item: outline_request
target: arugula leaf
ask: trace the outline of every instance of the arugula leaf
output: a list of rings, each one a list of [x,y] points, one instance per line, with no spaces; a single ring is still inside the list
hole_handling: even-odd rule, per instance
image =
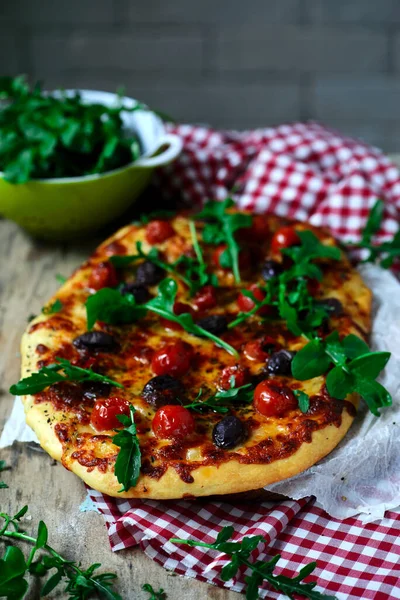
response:
[[[127,491],[132,487],[136,486],[140,474],[141,460],[141,454],[139,442],[137,435],[136,425],[134,419],[135,408],[130,404],[130,416],[122,415],[116,416],[125,428],[121,430],[114,430],[119,432],[112,438],[113,443],[120,447],[115,466],[115,472],[118,482],[122,484],[120,492]]]
[[[19,600],[24,597],[28,589],[28,582],[23,578],[27,568],[24,556],[21,550],[17,547],[9,546],[6,550],[4,557],[0,561],[0,597],[5,597],[11,600]]]
[[[382,385],[375,381],[386,365],[390,357],[390,352],[371,352],[362,340],[357,341],[355,335],[351,334],[347,336],[341,341],[337,332],[334,332],[323,341],[318,339],[311,339],[295,356],[291,363],[292,375],[297,379],[301,380],[310,379],[326,373],[332,364],[336,366],[327,374],[326,385],[329,394],[334,398],[345,399],[347,395],[357,392],[362,396],[369,409],[375,416],[379,416],[379,409],[391,405],[392,401],[390,394]]]
[[[192,540],[186,540],[173,538],[168,541],[174,544],[183,544],[193,547],[205,547],[229,555],[232,559],[221,569],[221,579],[227,581],[235,576],[240,567],[244,566],[251,570],[251,576],[246,577],[247,588],[246,593],[246,600],[257,600],[259,596],[259,590],[265,579],[273,589],[284,594],[293,600],[295,594],[314,600],[324,600],[332,599],[336,597],[326,595],[315,590],[316,582],[304,583],[304,579],[309,576],[316,566],[315,562],[309,564],[302,568],[296,576],[292,578],[284,575],[275,575],[274,570],[281,556],[277,555],[268,561],[256,561],[252,563],[249,559],[251,554],[260,543],[266,544],[267,540],[261,535],[248,537],[244,537],[241,542],[228,542],[233,533],[233,527],[223,527],[214,543],[209,544]]]
[[[362,233],[362,237],[360,242],[347,244],[349,248],[358,248],[367,250],[368,254],[362,262],[378,262],[382,268],[390,268],[395,260],[400,257],[400,229],[395,235],[391,241],[376,245],[372,241],[373,237],[380,229],[383,217],[384,207],[384,200],[378,199],[372,208]]]
[[[84,369],[71,364],[72,363],[66,359],[56,357],[56,364],[43,367],[36,373],[34,373],[28,377],[21,379],[18,383],[11,386],[9,392],[14,395],[35,395],[49,386],[62,381],[74,381],[78,382],[89,381],[97,381],[110,384],[116,387],[123,388],[123,385],[103,375],[96,373],[91,369]],[[58,372],[64,370],[64,375]]]
[[[163,589],[161,587],[158,592],[155,591],[151,584],[147,583],[142,585],[142,590],[149,593],[150,595],[151,596],[147,599],[150,600],[166,600],[167,596]]]
[[[237,388],[235,387],[234,378],[233,379],[233,384],[229,390],[222,390],[211,396],[200,401],[202,394],[201,388],[196,398],[192,403],[184,405],[186,409],[190,409],[201,413],[205,410],[209,409],[221,414],[225,414],[229,412],[229,408],[221,403],[229,404],[233,403],[248,404],[252,403],[253,399],[254,386],[251,384],[246,384]]]
[[[31,89],[22,77],[0,79],[0,95],[3,100],[0,107],[0,170],[4,172],[5,178],[12,183],[19,184],[33,179],[78,176],[109,171],[128,164],[136,160],[141,155],[141,148],[136,132],[127,132],[122,119],[122,113],[149,109],[141,104],[129,109],[123,107],[121,99],[115,106],[109,107],[99,104],[86,104],[78,93],[71,95],[59,90],[57,95],[45,94],[38,83]]]
[[[304,391],[298,390],[293,390],[294,394],[296,397],[298,401],[298,406],[300,410],[302,413],[306,413],[309,409],[310,403],[310,399],[308,395]]]
[[[129,294],[123,295],[117,290],[109,288],[104,288],[89,297],[86,303],[88,329],[91,329],[97,320],[111,324],[132,323],[145,316],[148,311],[152,312],[163,318],[180,324],[184,330],[196,336],[208,338],[237,358],[238,352],[226,342],[195,323],[191,314],[185,313],[178,315],[174,314],[174,305],[178,288],[177,284],[172,278],[165,278],[159,285],[157,295],[144,304],[136,304],[134,296]]]
[[[5,461],[4,460],[0,460],[0,472],[1,472],[7,469],[7,466]],[[0,489],[5,489],[9,487],[5,482],[1,481],[0,482]]]
[[[62,285],[63,284],[67,281],[67,278],[59,273],[55,275],[56,280]]]
[[[251,215],[227,212],[228,209],[234,206],[233,199],[227,198],[224,202],[210,201],[206,203],[202,211],[196,215],[195,219],[205,219],[212,222],[207,222],[204,227],[202,236],[205,243],[216,244],[224,243],[228,246],[226,250],[221,256],[221,266],[228,268],[232,268],[236,283],[240,283],[239,258],[239,245],[235,238],[234,234],[240,229],[252,227],[252,219]]]
[[[42,313],[46,315],[49,315],[57,313],[61,311],[63,307],[63,303],[58,299],[56,299],[54,303],[48,306],[46,306],[42,308]]]
[[[340,260],[341,256],[341,251],[335,246],[330,246],[323,244],[313,232],[309,230],[296,230],[296,231],[301,243],[289,248],[284,248],[280,251],[291,258],[296,265],[305,261],[310,262],[311,260],[320,259]]]

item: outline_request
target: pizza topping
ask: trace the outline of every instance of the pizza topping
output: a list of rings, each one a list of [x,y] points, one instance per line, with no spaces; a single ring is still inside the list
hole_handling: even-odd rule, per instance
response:
[[[244,386],[248,382],[249,376],[248,370],[238,364],[233,366],[225,367],[222,371],[220,376],[218,380],[218,387],[223,390],[228,390],[234,387],[238,388]]]
[[[123,429],[119,430],[117,434],[112,439],[113,444],[119,446],[120,450],[117,457],[114,470],[117,481],[123,485],[119,492],[127,491],[132,487],[136,486],[138,480],[140,475],[141,461],[141,452],[134,416],[136,411],[132,405],[129,405],[129,417],[125,414],[120,414],[116,415],[119,422],[119,428],[123,424]]]
[[[264,281],[268,281],[273,278],[281,274],[283,270],[282,264],[276,261],[272,260],[266,260],[262,266],[261,275]]]
[[[152,424],[152,428],[154,433],[157,438],[166,439],[173,439],[182,440],[191,434],[195,428],[195,422],[193,416],[185,407],[178,405],[167,405],[158,409],[154,417]]]
[[[125,295],[126,294],[130,294],[134,296],[136,303],[142,304],[148,301],[151,297],[151,296],[147,288],[143,285],[139,284],[135,282],[127,282],[122,285],[120,289],[121,294]]]
[[[234,203],[232,199],[228,198],[223,202],[210,201],[206,204],[201,212],[196,215],[196,218],[207,220],[202,232],[203,241],[208,244],[225,244],[227,249],[221,252],[217,262],[223,267],[232,269],[236,283],[240,283],[239,258],[240,247],[235,237],[235,232],[241,229],[251,227],[252,223],[252,216],[248,214],[238,213],[228,213],[227,209],[233,207]]]
[[[139,265],[136,272],[136,283],[147,286],[155,285],[161,281],[165,275],[165,271],[160,267],[152,262],[148,260],[146,260]]]
[[[243,442],[247,434],[246,428],[244,424],[240,419],[233,415],[228,415],[215,425],[213,429],[212,436],[213,441],[216,446],[223,449],[230,449],[236,446],[240,443]]]
[[[153,372],[157,375],[164,375],[169,374],[176,377],[182,377],[190,368],[193,355],[193,348],[187,343],[179,340],[173,344],[170,344],[157,351],[153,356],[151,364]]]
[[[331,297],[333,298],[326,298],[317,302],[317,304],[327,309],[328,312],[330,316],[341,316],[343,313],[343,306],[341,302],[336,298]]]
[[[174,235],[175,235],[175,231],[172,226],[168,221],[158,220],[154,220],[147,224],[146,231],[146,239],[149,244],[159,244],[165,241]]]
[[[267,360],[269,355],[265,347],[265,343],[264,338],[261,338],[253,341],[247,342],[244,348],[244,354],[247,359],[251,361],[264,362]]]
[[[115,339],[112,335],[102,331],[91,331],[83,334],[79,336],[73,340],[73,344],[77,349],[82,350],[106,352],[111,352],[115,351],[117,344]]]
[[[297,408],[298,404],[295,396],[291,389],[285,386],[282,386],[270,381],[265,380],[258,384],[254,392],[254,406],[257,411],[264,416],[269,417],[277,417],[281,416],[286,412]]]
[[[168,374],[165,375],[159,375],[149,380],[143,388],[142,395],[145,400],[154,407],[159,408],[162,406],[167,405],[179,404],[186,394],[183,386],[180,381]]]
[[[94,266],[90,274],[88,285],[90,289],[99,290],[106,287],[115,287],[118,283],[118,276],[115,267],[108,261],[104,261],[106,262],[101,262],[95,265]]]
[[[39,371],[21,380],[16,384],[12,385],[9,390],[11,394],[18,395],[36,394],[53,384],[63,381],[75,381],[79,382],[88,381],[97,381],[107,383],[116,387],[123,388],[121,384],[103,375],[96,373],[91,369],[86,369],[72,365],[69,360],[57,357],[56,363],[51,365],[42,367]],[[58,372],[64,370],[64,375]]]
[[[287,350],[279,350],[278,352],[274,352],[270,357],[268,361],[268,366],[267,366],[269,373],[274,374],[291,376],[291,364],[295,353]]]
[[[206,331],[214,335],[220,335],[224,333],[227,329],[228,325],[228,321],[225,315],[211,315],[201,319],[197,321],[197,325]]]
[[[246,290],[242,290],[238,297],[238,304],[239,308],[242,312],[246,312],[250,311],[255,308],[256,304],[255,301],[262,303],[266,296],[265,292],[262,290],[258,284],[253,284]],[[265,316],[271,313],[271,306],[264,305],[259,308],[257,312],[260,316]]]
[[[215,287],[211,285],[208,285],[203,287],[198,291],[194,297],[193,302],[197,310],[201,312],[214,308],[217,304],[217,300]]]
[[[300,240],[298,234],[294,228],[290,226],[286,226],[279,229],[275,232],[272,238],[271,245],[271,249],[274,254],[278,254],[282,249],[287,248],[299,244]]]
[[[82,386],[84,391],[83,396],[84,398],[89,400],[99,398],[99,397],[106,398],[110,395],[112,386],[108,383],[101,382],[97,381],[86,381],[88,382],[83,382]]]
[[[90,421],[93,427],[98,431],[106,431],[114,429],[120,426],[120,422],[117,417],[122,414],[129,415],[129,402],[119,397],[111,397],[97,400],[94,405],[91,416]]]

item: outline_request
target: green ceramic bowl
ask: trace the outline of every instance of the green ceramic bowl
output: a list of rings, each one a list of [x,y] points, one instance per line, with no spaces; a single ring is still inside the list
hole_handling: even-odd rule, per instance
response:
[[[97,230],[123,213],[141,193],[149,182],[155,168],[169,163],[177,157],[182,147],[181,139],[176,136],[166,133],[161,119],[151,111],[139,110],[132,113],[127,112],[122,114],[126,129],[135,131],[140,140],[143,151],[142,155],[137,161],[119,169],[102,174],[79,177],[39,180],[32,181],[25,184],[12,184],[4,180],[0,171],[0,214],[16,222],[29,233],[38,238],[54,240],[63,240],[81,236],[89,232]],[[84,101],[88,103],[100,103],[108,106],[117,104],[116,94],[95,91],[79,90]],[[137,101],[130,98],[123,98],[123,105],[128,108],[136,105]]]

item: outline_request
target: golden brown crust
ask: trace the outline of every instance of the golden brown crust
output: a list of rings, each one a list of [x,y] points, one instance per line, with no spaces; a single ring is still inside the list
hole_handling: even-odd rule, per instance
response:
[[[145,462],[137,487],[120,494],[121,485],[115,477],[113,468],[118,450],[106,436],[99,436],[78,411],[66,411],[65,406],[58,409],[47,395],[41,397],[23,396],[27,422],[36,433],[43,448],[92,487],[111,496],[162,499],[232,494],[255,490],[292,476],[308,468],[332,451],[343,438],[351,425],[354,415],[350,405],[357,406],[356,394],[340,404],[324,396],[324,377],[319,377],[307,382],[295,382],[294,387],[302,389],[317,399],[314,412],[306,416],[294,410],[286,417],[273,420],[249,414],[248,407],[238,414],[249,423],[250,434],[243,447],[215,455],[210,441],[201,442],[201,435],[190,445],[176,449],[173,443],[156,442],[151,430],[138,431]],[[134,253],[136,240],[142,241],[145,252],[151,248],[145,242],[143,229],[128,225],[104,242],[89,261],[76,271],[56,295],[65,306],[57,315],[41,315],[30,323],[21,343],[22,376],[26,377],[59,355],[74,359],[72,340],[86,330],[84,302],[88,295],[87,282],[94,265],[111,255],[123,252]],[[185,382],[195,395],[200,387],[212,388],[221,366],[236,364],[234,359],[207,340],[195,338],[185,332],[166,331],[152,321],[135,329],[135,344],[138,331],[146,334],[141,350],[132,349],[133,338],[129,338],[130,350],[112,363],[107,375],[117,380],[123,380],[140,417],[151,424],[154,412],[140,396],[140,390],[149,377],[149,367],[143,354],[143,345],[155,349],[166,339],[177,336],[195,346],[198,358],[194,372],[187,375]],[[341,334],[353,333],[365,338],[370,329],[371,293],[344,256],[339,264],[326,269],[321,297],[337,297],[345,308],[345,315],[335,320],[335,326]],[[191,247],[187,221],[183,216],[172,220],[177,234],[175,241],[159,245],[167,260],[172,261]],[[301,348],[305,342],[275,328],[271,334],[292,351]],[[210,415],[197,419],[208,441],[210,428],[221,417]],[[241,333],[244,342],[260,334],[260,324],[254,323]],[[230,274],[218,273],[220,284],[227,289],[234,286]],[[307,226],[314,231],[328,244],[333,245],[335,241],[323,231]],[[273,451],[259,450],[263,441],[273,439]],[[283,222],[280,218],[268,217],[273,231]],[[286,445],[297,435],[297,444],[289,451]],[[146,465],[152,455],[156,456],[155,465]],[[250,363],[249,368],[256,372],[260,365]],[[215,363],[215,367],[208,361],[211,355]],[[120,337],[122,328],[114,328]],[[121,371],[121,364],[127,366],[126,371]],[[284,377],[286,384],[294,381]]]

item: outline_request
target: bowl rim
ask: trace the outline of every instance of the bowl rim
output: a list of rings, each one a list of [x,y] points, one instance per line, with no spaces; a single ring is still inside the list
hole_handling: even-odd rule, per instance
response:
[[[72,183],[77,183],[96,180],[115,175],[132,167],[136,166],[138,161],[133,161],[123,166],[103,173],[98,173],[80,176],[37,179],[32,179],[26,182],[24,185],[37,183],[51,185],[67,184]],[[88,94],[98,93],[115,98],[119,97],[116,93],[99,90],[76,88],[71,88],[63,90],[58,89],[48,92],[51,94],[64,92],[68,94],[77,92],[83,94],[90,93]],[[164,124],[160,117],[150,109],[138,109],[138,112],[143,112],[150,113],[162,127],[165,134],[165,129]],[[139,100],[128,96],[120,96],[121,101],[128,101],[128,103],[133,103],[133,105],[142,104]],[[157,145],[153,150],[142,154],[140,158],[150,157],[157,149]],[[4,178],[4,172],[0,170],[0,178]]]

